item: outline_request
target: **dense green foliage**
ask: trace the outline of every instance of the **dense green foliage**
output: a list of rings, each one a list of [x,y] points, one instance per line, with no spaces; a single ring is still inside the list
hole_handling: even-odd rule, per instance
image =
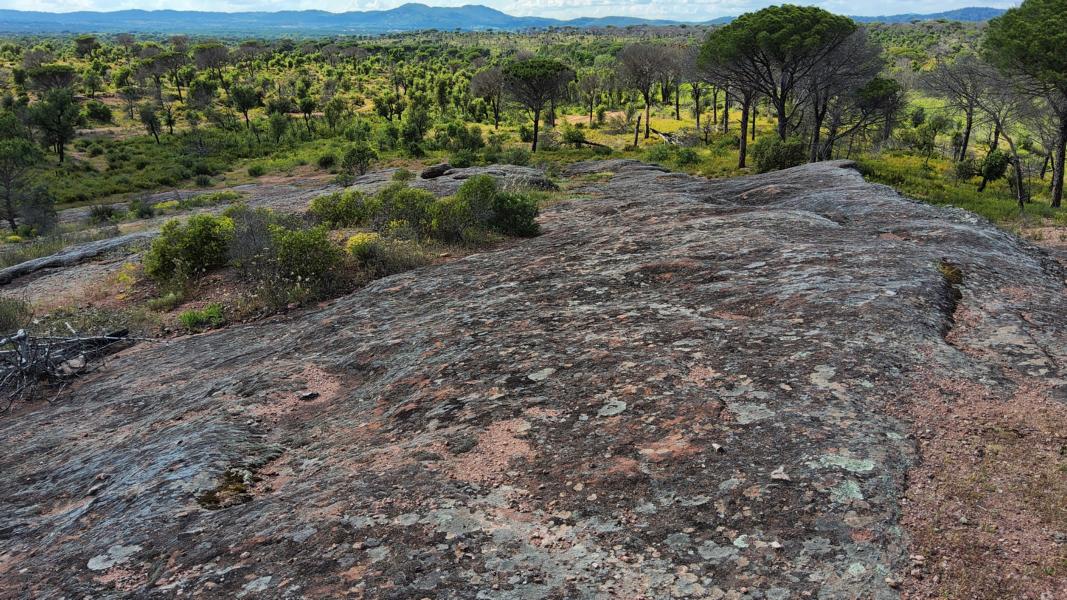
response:
[[[234,233],[234,224],[230,218],[210,215],[194,215],[185,222],[173,219],[165,223],[159,235],[144,256],[145,274],[161,282],[183,282],[227,263],[229,245]]]

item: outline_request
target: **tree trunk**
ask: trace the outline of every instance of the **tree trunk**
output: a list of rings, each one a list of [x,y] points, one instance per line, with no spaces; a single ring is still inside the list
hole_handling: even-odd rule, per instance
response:
[[[641,123],[642,115],[638,115],[638,117],[634,132],[634,149],[636,150],[638,146],[641,127]]]
[[[681,120],[680,115],[680,97],[681,87],[680,83],[675,91],[675,110],[676,120]]]
[[[650,91],[644,94],[645,104],[645,124],[644,139],[648,139],[650,136],[650,117],[651,95]]]
[[[15,211],[12,187],[14,185],[7,185],[5,188],[5,197],[6,219],[13,234],[17,232],[17,226],[14,215],[15,215]]]
[[[712,97],[712,124],[718,124],[718,88],[713,86]]]
[[[538,143],[540,114],[540,109],[534,110],[534,117],[533,136],[532,147],[531,152],[536,152]]]
[[[724,134],[728,132],[729,124],[729,111],[730,95],[729,88],[724,88],[724,103],[722,112],[721,131]]]
[[[696,128],[699,132],[701,128],[701,116],[702,108],[701,103],[702,91],[698,83],[693,83],[691,86],[691,94],[694,101],[694,112],[696,124]]]
[[[1060,130],[1056,141],[1055,156],[1053,163],[1053,177],[1051,195],[1051,206],[1057,208],[1061,207],[1064,184],[1065,153],[1067,153],[1067,113],[1061,117]]]
[[[742,109],[740,126],[739,149],[738,168],[746,168],[747,140],[746,132],[747,131],[752,101],[747,96],[742,99]]]
[[[777,132],[780,139],[784,141],[787,138],[788,134],[787,109],[783,101],[772,100],[774,107],[777,113]]]
[[[969,108],[966,112],[965,117],[965,125],[959,153],[959,161],[963,161],[966,157],[966,152],[969,145],[969,141],[971,134],[973,123],[973,108]]]
[[[756,123],[758,115],[757,103],[754,100],[751,105],[750,113],[751,112],[750,118],[751,140],[755,142],[756,136]]]

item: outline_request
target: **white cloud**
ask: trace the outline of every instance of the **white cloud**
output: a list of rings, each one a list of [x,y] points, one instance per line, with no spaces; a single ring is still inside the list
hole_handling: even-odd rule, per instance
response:
[[[687,20],[704,20],[720,16],[735,15],[782,2],[750,0],[440,0],[420,0],[425,4],[440,6],[458,6],[466,4],[483,4],[514,15],[562,18],[610,16],[625,16]],[[265,11],[317,9],[335,12],[388,9],[401,5],[408,0],[0,0],[0,8],[61,12],[84,10],[108,11],[125,9],[172,10],[240,11],[261,10]],[[872,15],[937,12],[974,5],[1001,7],[1017,5],[1017,0],[899,0],[888,3],[883,0],[816,0],[796,3],[816,5],[840,14]]]

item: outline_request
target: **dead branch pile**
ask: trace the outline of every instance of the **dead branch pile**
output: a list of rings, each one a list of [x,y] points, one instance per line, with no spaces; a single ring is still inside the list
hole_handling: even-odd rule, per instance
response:
[[[34,336],[21,329],[15,335],[0,339],[0,415],[10,409],[16,402],[34,400],[46,392],[50,394],[49,401],[60,394],[72,380],[88,371],[93,361],[119,350],[132,342],[126,329],[106,335],[82,337]]]

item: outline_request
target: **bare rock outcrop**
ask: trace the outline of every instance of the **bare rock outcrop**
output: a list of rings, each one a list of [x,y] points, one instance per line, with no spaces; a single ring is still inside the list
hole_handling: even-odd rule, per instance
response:
[[[1063,270],[1042,252],[970,214],[911,202],[834,162],[732,180],[705,181],[627,160],[576,164],[570,171],[584,197],[548,208],[541,237],[385,279],[308,314],[127,350],[59,403],[35,405],[0,420],[0,597],[42,597],[481,598],[694,598],[897,597],[910,539],[900,525],[906,473],[917,457],[912,425],[899,408],[937,379],[966,379],[1008,399],[1025,379],[1062,402],[1067,341]]]

